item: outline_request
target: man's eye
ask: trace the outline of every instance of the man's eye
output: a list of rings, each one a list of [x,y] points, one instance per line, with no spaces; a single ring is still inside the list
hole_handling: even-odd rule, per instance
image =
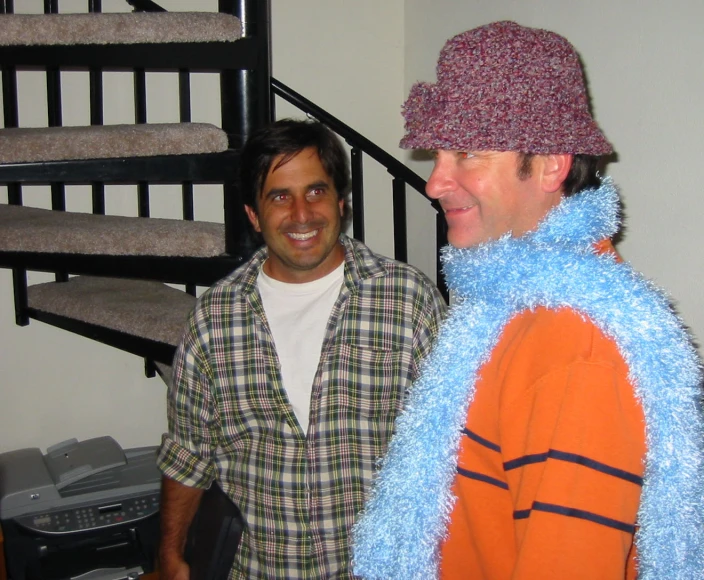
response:
[[[459,151],[458,153],[457,151],[457,156],[461,159],[468,159],[473,157],[474,156],[470,153],[465,151]]]

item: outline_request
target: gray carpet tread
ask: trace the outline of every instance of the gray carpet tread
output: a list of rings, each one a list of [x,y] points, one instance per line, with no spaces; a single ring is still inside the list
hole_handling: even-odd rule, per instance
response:
[[[0,251],[14,252],[65,253],[71,254],[155,256],[187,256],[201,258],[219,256],[225,252],[225,226],[217,223],[166,219],[95,215],[86,213],[64,212],[21,206],[0,204]]]
[[[214,125],[206,123],[155,123],[151,124],[140,124],[75,127],[23,128],[0,129],[0,164],[39,162],[68,160],[143,157],[166,155],[181,155],[224,152],[229,147],[226,132]]]
[[[133,13],[71,14],[0,14],[0,46],[84,45],[105,44],[178,43],[199,42],[228,42],[240,39],[242,32],[241,22],[235,16],[213,12],[137,12]]]
[[[53,282],[29,286],[28,299],[30,308],[136,336],[176,346],[180,341],[188,315],[195,305],[196,298],[184,292],[157,282],[77,276],[64,283]]]
[[[96,255],[121,255],[174,257],[183,256],[202,258],[218,256],[225,253],[225,236],[224,225],[210,222],[167,219],[96,215],[87,213],[63,212],[14,205],[0,204],[0,252],[21,252]]]

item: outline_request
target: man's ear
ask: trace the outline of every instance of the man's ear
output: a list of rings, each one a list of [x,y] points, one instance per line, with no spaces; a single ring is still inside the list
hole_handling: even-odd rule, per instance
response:
[[[261,228],[260,228],[258,216],[255,210],[250,205],[245,205],[244,207],[247,214],[249,220],[253,227],[255,231],[261,233]]]
[[[543,155],[543,160],[541,178],[541,186],[546,193],[554,193],[560,190],[571,168],[573,156],[570,154],[550,154],[548,155]]]

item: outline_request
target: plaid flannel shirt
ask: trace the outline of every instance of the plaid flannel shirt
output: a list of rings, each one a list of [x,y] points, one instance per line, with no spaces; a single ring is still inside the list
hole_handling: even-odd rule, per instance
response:
[[[174,379],[168,398],[169,435],[164,438],[158,463],[165,475],[188,486],[207,487],[215,478],[242,512],[247,525],[229,578],[234,579],[283,579],[354,578],[350,568],[349,531],[362,507],[379,459],[384,454],[393,431],[395,418],[445,315],[445,302],[433,284],[416,268],[376,255],[361,243],[341,235],[345,253],[345,279],[329,319],[311,395],[310,424],[306,435],[297,421],[282,385],[280,365],[255,281],[267,254],[264,247],[245,265],[212,287],[200,298],[174,361]]]

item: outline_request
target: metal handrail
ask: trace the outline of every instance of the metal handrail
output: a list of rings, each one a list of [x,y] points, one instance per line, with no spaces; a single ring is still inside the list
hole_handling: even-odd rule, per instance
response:
[[[440,207],[436,200],[430,199],[425,192],[426,181],[412,170],[365,137],[340,120],[272,76],[271,81],[272,91],[279,96],[329,127],[352,146],[358,147],[365,153],[385,167],[394,178],[402,179],[427,199],[436,210],[440,212]]]
[[[441,208],[438,202],[429,198],[425,191],[426,181],[413,171],[381,148],[343,122],[281,82],[272,77],[271,82],[272,94],[279,96],[305,113],[327,126],[347,142],[352,148],[352,166],[353,174],[352,201],[355,214],[353,218],[353,230],[355,236],[364,241],[363,210],[363,202],[360,184],[355,183],[355,173],[361,176],[361,158],[359,150],[381,164],[393,178],[393,209],[395,258],[402,261],[407,261],[407,246],[405,184],[409,185],[426,198],[439,215],[436,221],[436,243],[438,249],[447,242]],[[436,277],[438,286],[447,300],[449,295],[445,283],[438,252],[437,251],[436,266]]]

